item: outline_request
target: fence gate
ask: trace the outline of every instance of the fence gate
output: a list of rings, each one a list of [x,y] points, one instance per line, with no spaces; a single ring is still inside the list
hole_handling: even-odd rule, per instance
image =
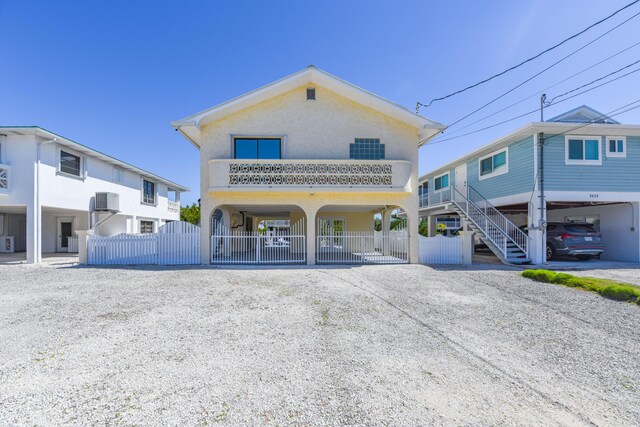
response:
[[[318,223],[317,250],[317,264],[387,264],[408,263],[409,241],[406,227],[403,223],[398,229],[392,230],[386,235],[382,232],[373,231],[369,232],[345,231],[344,223],[331,219],[320,219]]]
[[[429,237],[419,236],[419,259],[422,264],[462,264],[462,239],[460,236],[452,237],[446,237],[442,235],[437,235],[433,237]]]
[[[87,248],[87,258],[88,264],[95,265],[183,265],[200,263],[200,227],[189,223],[175,221],[159,227],[158,233],[148,234],[121,234],[113,236],[91,236],[88,241]]]
[[[291,225],[288,229],[282,229],[258,231],[237,231],[223,225],[219,220],[213,219],[212,224],[211,249],[211,263],[217,264],[306,264],[306,239],[304,218]]]

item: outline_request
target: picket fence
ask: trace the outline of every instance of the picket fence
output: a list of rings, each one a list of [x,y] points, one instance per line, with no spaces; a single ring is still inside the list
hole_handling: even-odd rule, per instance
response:
[[[157,233],[149,234],[122,234],[111,236],[91,236],[88,241],[87,248],[87,260],[90,265],[185,265],[200,263],[200,227],[186,222],[176,221],[160,226]]]
[[[458,236],[454,237],[446,237],[442,235],[437,235],[434,237],[429,237],[419,236],[419,259],[422,264],[462,264],[462,238]]]

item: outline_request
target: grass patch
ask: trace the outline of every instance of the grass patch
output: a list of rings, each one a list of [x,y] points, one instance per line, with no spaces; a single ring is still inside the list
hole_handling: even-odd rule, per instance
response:
[[[597,293],[607,298],[619,301],[624,301],[633,302],[640,305],[640,287],[629,284],[606,279],[601,279],[589,277],[580,277],[565,273],[560,273],[548,270],[526,270],[521,274],[527,278],[541,282],[547,283],[558,284],[571,287],[578,288]]]

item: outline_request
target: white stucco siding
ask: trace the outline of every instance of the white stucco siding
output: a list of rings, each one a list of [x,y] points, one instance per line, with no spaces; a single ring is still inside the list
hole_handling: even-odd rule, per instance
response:
[[[120,212],[125,215],[143,216],[173,220],[179,219],[179,214],[169,212],[167,198],[167,185],[156,181],[156,205],[152,206],[141,203],[142,176],[123,169],[124,177],[123,183],[115,183],[114,172],[115,166],[98,159],[56,144],[47,144],[42,146],[41,153],[40,182],[40,199],[42,206],[85,211],[91,211],[95,192],[113,192],[119,194]],[[61,149],[82,156],[84,177],[80,178],[67,175],[59,172],[59,153]]]
[[[415,161],[417,166],[417,148],[418,133],[417,129],[320,87],[316,87],[316,101],[306,99],[306,85],[226,117],[222,120],[208,124],[202,130],[202,141],[201,156],[206,171],[206,160],[233,158],[231,135],[263,135],[284,136],[283,159],[349,159],[349,144],[353,143],[355,138],[379,138],[381,143],[385,145],[386,159]]]
[[[2,143],[2,156],[0,163],[10,167],[10,176],[9,189],[7,193],[0,192],[0,206],[4,205],[7,206],[18,205],[27,206],[33,204],[34,200],[34,195],[33,191],[35,171],[34,167],[36,158],[36,150],[35,137],[30,135],[21,136],[11,135],[7,135],[6,139]]]

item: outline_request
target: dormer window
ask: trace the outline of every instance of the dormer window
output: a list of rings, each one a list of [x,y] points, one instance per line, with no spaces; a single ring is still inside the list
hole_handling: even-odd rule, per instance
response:
[[[307,88],[306,92],[307,96],[307,100],[315,100],[316,98],[316,89],[314,88]]]

